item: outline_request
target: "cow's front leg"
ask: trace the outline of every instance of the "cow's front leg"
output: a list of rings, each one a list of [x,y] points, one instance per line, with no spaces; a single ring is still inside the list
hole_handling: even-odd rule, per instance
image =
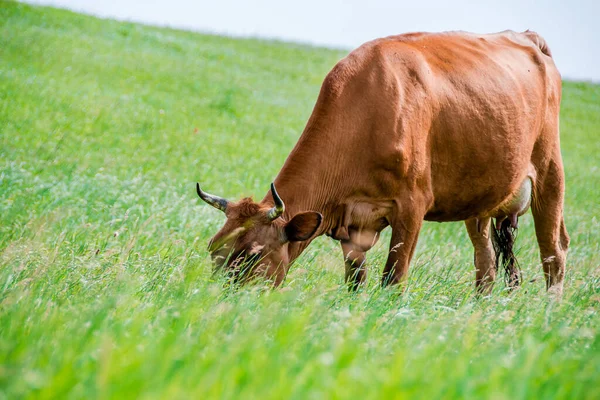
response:
[[[392,230],[392,235],[389,252],[386,264],[384,268],[382,279],[382,286],[397,284],[403,281],[407,276],[409,265],[413,255],[422,223],[425,214],[423,211],[412,208],[405,208],[395,213],[390,222]]]
[[[348,241],[343,241],[341,242],[345,263],[345,281],[348,286],[349,291],[356,291],[362,283],[363,284],[366,280],[367,275],[366,262],[366,252],[361,249],[356,249],[352,242]]]
[[[348,285],[350,291],[357,290],[359,286],[365,282],[367,277],[366,256],[366,252],[372,248],[377,242],[379,238],[379,230],[372,227],[351,227],[348,231],[348,238],[341,240],[342,248],[345,259],[345,281]]]

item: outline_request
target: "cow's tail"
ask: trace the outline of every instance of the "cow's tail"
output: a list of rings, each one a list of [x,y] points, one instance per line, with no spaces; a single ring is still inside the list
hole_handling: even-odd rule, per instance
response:
[[[527,31],[523,32],[533,43],[537,45],[542,52],[546,55],[550,57],[552,57],[552,55],[551,51],[543,37],[534,31],[526,30]]]
[[[496,256],[496,268],[497,272],[501,265],[504,271],[504,278],[507,285],[510,289],[513,289],[520,285],[521,277],[520,269],[515,255],[513,251],[514,242],[516,237],[517,229],[512,226],[510,218],[506,218],[500,223],[499,230],[492,222],[492,241]]]

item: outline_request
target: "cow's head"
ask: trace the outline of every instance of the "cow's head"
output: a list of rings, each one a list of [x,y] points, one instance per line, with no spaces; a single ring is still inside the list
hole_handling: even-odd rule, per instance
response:
[[[257,277],[263,277],[274,281],[276,285],[281,283],[287,271],[290,260],[289,249],[289,243],[305,241],[311,238],[320,226],[322,219],[322,214],[311,211],[305,212],[295,215],[291,220],[286,222],[281,218],[285,209],[284,202],[279,196],[273,183],[271,186],[271,191],[274,203],[273,207],[254,202],[249,198],[245,198],[237,202],[231,202],[225,199],[203,192],[197,183],[197,192],[200,198],[212,206],[224,212],[227,218],[225,224],[211,240],[208,247],[215,266],[215,271],[224,270],[237,282],[245,282]]]

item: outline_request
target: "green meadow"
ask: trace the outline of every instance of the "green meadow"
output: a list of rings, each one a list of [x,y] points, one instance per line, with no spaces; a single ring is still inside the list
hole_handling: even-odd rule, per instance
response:
[[[384,398],[599,399],[600,390],[600,85],[565,81],[561,114],[561,140],[567,179],[566,222],[572,240],[562,303],[547,297],[530,213],[521,219],[516,247],[525,282],[519,290],[509,294],[501,278],[490,297],[475,299],[472,247],[462,223],[424,224],[404,295],[378,286],[389,243],[389,230],[369,255],[369,284],[356,294],[348,293],[343,282],[343,259],[338,243],[324,237],[316,240],[292,268],[282,288],[273,290],[261,283],[237,289],[224,286],[224,278],[212,275],[207,243],[224,221],[224,215],[201,202],[195,192],[195,181],[210,192],[234,199],[264,196],[308,119],[324,76],[347,51],[252,39],[236,39],[99,19],[60,10],[0,1],[0,399],[114,398],[229,399]]]

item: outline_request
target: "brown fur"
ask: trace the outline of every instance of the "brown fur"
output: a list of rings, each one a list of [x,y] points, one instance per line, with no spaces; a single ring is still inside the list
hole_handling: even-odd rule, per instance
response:
[[[539,35],[535,32],[528,30],[523,33],[532,41],[532,42],[536,44],[545,55],[552,57],[552,54],[545,40]]]
[[[510,217],[513,221],[526,210],[512,209],[509,216],[500,211],[507,204],[512,205],[522,191],[525,179],[532,179],[533,212],[548,288],[559,295],[562,289],[568,239],[563,220],[564,177],[560,153],[558,120],[561,94],[561,79],[544,40],[534,32],[506,32],[484,35],[460,32],[407,34],[379,39],[364,44],[338,63],[325,78],[316,105],[303,133],[275,180],[276,187],[286,206],[285,215],[272,223],[246,213],[228,215],[228,221],[217,235],[222,237],[244,224],[243,218],[256,219],[256,223],[245,230],[243,247],[258,243],[267,247],[270,255],[264,259],[265,274],[272,277],[276,284],[282,282],[289,265],[312,241],[286,241],[284,225],[298,213],[312,211],[322,214],[323,220],[313,237],[324,234],[340,239],[347,263],[347,279],[353,288],[365,279],[364,255],[376,242],[382,229],[392,226],[390,251],[382,279],[383,284],[400,283],[406,276],[423,220],[442,221],[465,220],[476,254],[478,291],[487,292],[494,278],[489,229],[484,232],[471,222]],[[274,204],[270,192],[256,207],[248,205],[243,208],[260,214]]]
[[[261,206],[253,201],[252,198],[247,197],[243,199],[236,203],[230,204],[228,207],[228,214],[232,215],[233,218],[239,220],[240,222],[257,214],[260,210]]]

